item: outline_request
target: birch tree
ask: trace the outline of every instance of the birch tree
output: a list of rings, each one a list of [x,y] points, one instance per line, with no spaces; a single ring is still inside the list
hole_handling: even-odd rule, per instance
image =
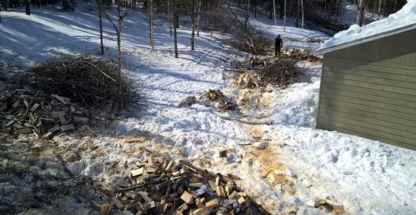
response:
[[[357,15],[356,24],[359,24],[357,25],[362,26],[364,12],[365,0],[359,0],[359,5],[357,9]]]
[[[381,18],[381,10],[382,0],[379,0],[378,7],[378,11],[377,12],[378,16],[378,20],[382,19]]]

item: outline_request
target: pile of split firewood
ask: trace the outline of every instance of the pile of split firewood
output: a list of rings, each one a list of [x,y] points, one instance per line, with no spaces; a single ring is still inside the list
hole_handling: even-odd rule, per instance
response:
[[[241,189],[236,186],[235,180],[239,180],[238,176],[215,174],[207,171],[193,165],[186,161],[181,161],[176,164],[171,160],[162,159],[163,161],[150,156],[147,163],[138,164],[138,168],[130,171],[129,176],[126,181],[118,184],[117,188],[101,187],[102,190],[96,193],[101,194],[100,200],[91,200],[91,205],[103,214],[115,214],[119,212],[122,214],[182,214],[197,215],[214,214],[220,215],[233,214],[270,214],[257,204]]]
[[[247,70],[249,71],[246,71],[237,78],[234,80],[234,84],[238,85],[241,88],[255,88],[260,86],[263,84],[261,80],[262,80],[261,75],[258,73],[254,73],[253,71]]]
[[[289,57],[294,58],[298,60],[306,60],[310,62],[322,62],[322,58],[315,56],[312,51],[303,49],[293,48],[289,48],[291,49],[286,49],[282,50],[282,55],[285,55]]]
[[[219,90],[213,90],[209,89],[209,90],[202,93],[201,94],[199,98],[201,100],[208,100],[216,103],[215,107],[216,106],[219,112],[224,112],[230,110],[234,110],[237,106],[237,105],[227,99],[225,95]]]
[[[41,91],[34,93],[22,89],[18,89],[10,92],[6,91],[0,94],[0,125],[3,131],[5,131],[11,134],[33,134],[39,138],[49,138],[59,131],[67,131],[75,129],[74,124],[87,123],[89,119],[83,116],[83,111],[76,104],[72,103],[69,98],[62,97],[54,94],[50,95],[45,94]]]

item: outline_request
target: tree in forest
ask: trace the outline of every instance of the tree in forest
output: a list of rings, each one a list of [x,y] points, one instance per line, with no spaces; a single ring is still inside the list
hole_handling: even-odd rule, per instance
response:
[[[195,50],[195,32],[198,24],[197,21],[198,21],[197,19],[199,16],[198,9],[199,1],[201,0],[189,0],[190,2],[190,9],[189,7],[191,25],[191,50]]]
[[[197,27],[196,25],[197,36],[199,37],[200,25],[201,9],[202,4],[202,0],[197,0],[198,3],[197,4],[198,9],[197,10],[197,19],[196,23]]]
[[[2,0],[0,1],[2,5],[4,10],[7,11],[7,0]]]
[[[30,4],[29,0],[25,0],[25,9],[26,15],[30,15],[31,14],[30,11]]]
[[[273,0],[273,7],[274,21],[275,27],[277,25],[276,20],[276,5],[275,0]]]
[[[154,5],[153,4],[153,0],[149,0],[149,6],[148,4],[149,12],[149,31],[150,45],[152,49],[153,51],[154,49],[154,33],[153,16],[153,9]]]
[[[365,4],[365,0],[359,0],[359,5],[357,9],[357,15],[356,24],[359,24],[357,25],[362,26],[364,11]]]
[[[132,12],[127,9],[122,9],[121,6],[121,0],[116,0],[116,11],[117,19],[113,19],[109,14],[110,13],[108,12],[112,10],[101,10],[113,26],[115,31],[116,31],[117,41],[117,50],[118,56],[117,54],[118,64],[118,68],[119,76],[121,77],[122,58],[121,55],[121,38],[122,24],[124,20],[127,16],[131,14],[131,13]]]
[[[98,9],[99,23],[100,42],[100,45],[101,55],[104,55],[104,50],[103,33],[102,16],[104,8],[103,5],[103,1],[101,0],[97,0]]]

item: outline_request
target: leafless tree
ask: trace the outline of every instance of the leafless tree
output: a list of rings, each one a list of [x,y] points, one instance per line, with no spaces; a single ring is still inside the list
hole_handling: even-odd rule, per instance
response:
[[[200,24],[201,10],[202,0],[197,0],[198,2],[197,17],[197,35],[199,38]]]
[[[117,19],[115,20],[112,19],[107,10],[102,10],[102,11],[113,26],[116,32],[117,40],[117,48],[118,56],[117,54],[118,64],[118,71],[121,78],[122,57],[121,56],[121,36],[122,24],[124,20],[131,12],[130,12],[126,9],[123,10],[121,7],[121,0],[116,0],[116,11]]]
[[[196,9],[197,3],[196,5],[196,0],[190,0],[190,10],[191,28],[191,50],[195,50],[195,38],[196,20],[196,15],[197,7]]]
[[[154,33],[153,16],[153,0],[149,0],[149,6],[148,4],[149,12],[149,26],[150,30],[149,28],[150,36],[150,45],[153,51],[154,49]]]
[[[31,14],[30,11],[30,4],[29,0],[25,0],[25,9],[26,15],[30,15]]]
[[[99,25],[100,39],[100,43],[101,55],[104,55],[104,47],[103,36],[103,32],[102,15],[102,10],[104,9],[103,6],[102,0],[97,0],[98,8]]]
[[[302,19],[302,30],[304,27],[304,2],[305,1],[301,0],[301,5]]]
[[[248,28],[248,24],[250,13],[250,0],[247,0],[246,7],[245,20],[244,24],[246,31]]]
[[[273,0],[273,7],[274,19],[275,27],[277,25],[276,20],[276,5],[275,0]]]
[[[358,0],[360,1],[359,4],[359,5],[357,9],[357,15],[356,24],[359,24],[357,25],[362,26],[364,11],[365,4],[365,0]]]
[[[283,30],[285,33],[286,21],[286,7],[287,3],[286,0],[284,0],[284,26]]]

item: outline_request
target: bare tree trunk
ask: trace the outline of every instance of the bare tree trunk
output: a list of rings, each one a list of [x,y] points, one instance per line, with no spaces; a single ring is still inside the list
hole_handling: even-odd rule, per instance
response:
[[[397,0],[394,1],[394,6],[393,11],[395,14],[396,10]]]
[[[248,24],[250,12],[250,0],[247,0],[246,8],[245,21],[245,29],[247,32],[248,28]]]
[[[122,64],[121,59],[121,30],[123,18],[121,14],[121,0],[116,0],[117,2],[117,8],[118,18],[117,35],[117,44],[118,56],[117,54],[118,62],[118,67],[119,77],[121,77],[121,68]]]
[[[305,1],[301,0],[301,5],[302,19],[302,30],[304,27],[304,2]]]
[[[173,1],[172,4],[173,20],[173,27],[174,43],[174,48],[175,58],[178,58],[178,54],[177,37],[177,27],[175,26],[180,25],[176,22],[178,22],[178,18],[177,20],[178,15],[177,6],[177,2]]]
[[[197,35],[199,38],[200,34],[199,36],[200,24],[200,18],[201,10],[202,0],[198,0],[198,4],[197,17]]]
[[[378,20],[382,19],[381,18],[381,10],[382,0],[379,0],[378,9],[377,13],[378,15]]]
[[[273,0],[273,7],[274,19],[275,27],[277,25],[276,18],[276,7],[275,0]]]
[[[195,16],[196,10],[195,6],[196,8],[195,0],[191,0],[191,17],[190,15],[191,21],[191,50],[195,50],[194,46],[195,38],[195,34],[196,18]]]
[[[177,20],[175,19],[173,19],[174,23],[173,32],[174,30],[174,48],[175,58],[178,58],[178,54],[177,39],[177,28],[175,27],[176,25]]]
[[[103,33],[102,16],[102,0],[98,0],[98,4],[99,20],[99,27],[100,37],[100,41],[101,55],[104,55],[104,48],[103,37]]]
[[[173,9],[171,0],[169,0],[168,3],[168,10],[170,11],[169,16],[170,20],[171,19],[169,26],[170,30],[170,37],[172,37],[172,33],[173,19]]]
[[[386,0],[384,0],[383,5],[383,15],[385,18],[386,14],[386,9],[385,11],[386,4]]]
[[[300,3],[299,5],[300,0],[297,0],[296,15],[296,22],[295,26],[298,27],[299,13],[299,7]]]
[[[30,15],[31,14],[30,11],[30,5],[29,0],[25,0],[25,7],[26,15]]]
[[[359,24],[357,25],[362,26],[364,12],[364,8],[365,4],[364,0],[360,0],[358,9],[357,10],[357,15],[356,24]]]
[[[149,28],[150,40],[150,45],[153,51],[154,49],[154,34],[153,17],[153,0],[149,0],[149,26],[150,30]]]
[[[287,5],[286,0],[284,0],[284,26],[283,30],[285,33],[286,19],[286,3]]]
[[[216,8],[215,9],[213,20],[211,24],[211,29],[210,36],[212,36],[214,25],[215,27],[215,21],[217,16],[218,10],[219,12],[220,3],[218,3]]]

